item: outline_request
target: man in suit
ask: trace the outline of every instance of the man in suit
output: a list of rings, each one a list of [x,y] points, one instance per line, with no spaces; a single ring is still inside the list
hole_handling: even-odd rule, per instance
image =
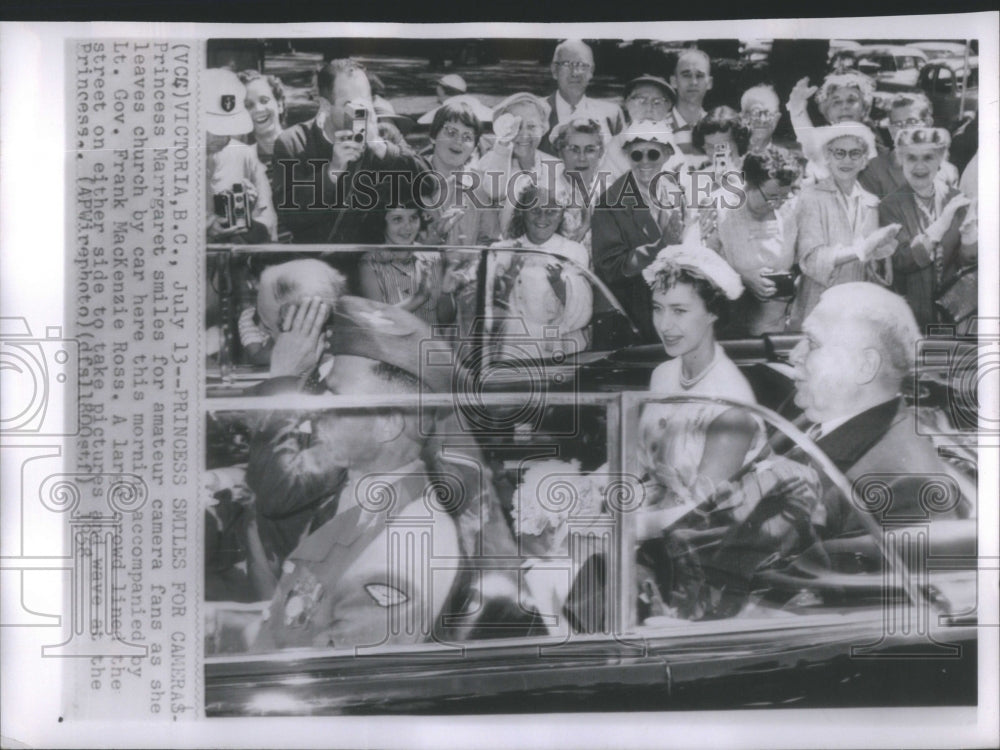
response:
[[[451,591],[456,571],[446,565],[460,556],[457,523],[442,505],[426,463],[428,415],[418,405],[372,409],[326,410],[312,416],[307,439],[302,436],[301,416],[286,411],[265,414],[252,442],[247,478],[257,494],[258,513],[298,515],[306,508],[310,513],[296,548],[282,561],[270,607],[253,649],[258,650],[306,646],[353,647],[415,643],[430,639],[435,621]],[[420,343],[430,337],[422,321],[396,308],[358,298],[342,297],[333,314],[330,347],[336,354],[324,384],[331,393],[342,396],[403,395],[444,390],[445,375],[419,365]],[[392,550],[422,550],[412,558]]]
[[[348,243],[360,241],[360,221],[369,205],[359,205],[371,190],[371,186],[356,181],[361,173],[375,186],[391,172],[402,172],[414,176],[428,168],[423,160],[407,148],[403,148],[380,137],[369,78],[360,64],[348,59],[331,60],[316,76],[321,105],[315,118],[284,130],[277,138],[274,149],[274,199],[282,224],[292,230],[295,243]],[[354,131],[355,114],[362,110],[367,114],[363,135]]]
[[[613,103],[587,97],[586,91],[595,71],[593,52],[587,44],[578,39],[568,39],[556,46],[551,65],[552,78],[557,82],[557,90],[546,99],[550,107],[548,130],[539,147],[542,152],[554,153],[549,135],[556,125],[577,118],[593,119],[599,123],[607,139],[623,130],[624,123],[621,109]]]
[[[811,424],[808,433],[852,483],[852,499],[829,487],[813,519],[827,538],[865,529],[859,513],[869,513],[882,524],[911,521],[915,523],[957,515],[961,498],[956,495],[931,506],[928,497],[929,484],[951,475],[928,438],[918,433],[913,410],[902,400],[901,386],[911,370],[919,332],[912,312],[903,298],[873,283],[853,281],[827,289],[802,326],[806,338],[795,347],[790,358],[795,370],[795,401]],[[889,492],[875,502],[885,487]]]

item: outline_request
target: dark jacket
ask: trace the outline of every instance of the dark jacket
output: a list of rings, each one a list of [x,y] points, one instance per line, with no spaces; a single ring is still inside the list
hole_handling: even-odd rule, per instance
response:
[[[273,171],[273,192],[280,223],[292,232],[294,243],[361,243],[361,220],[365,214],[364,210],[343,208],[351,205],[355,192],[351,187],[354,176],[363,171],[372,171],[376,188],[381,173],[404,172],[414,176],[429,168],[425,161],[411,151],[387,142],[387,153],[380,159],[368,148],[360,159],[350,165],[345,178],[348,188],[337,191],[327,169],[332,153],[332,147],[315,118],[284,130],[275,141]],[[321,184],[321,193],[317,194],[316,186]]]
[[[966,216],[967,208],[960,209],[942,238],[940,271],[936,270],[933,256],[920,244],[915,246],[911,244],[914,237],[920,233],[920,211],[916,204],[916,195],[907,183],[885,198],[879,206],[879,219],[882,226],[894,223],[902,224],[902,228],[896,236],[899,244],[893,256],[894,276],[893,287],[895,291],[905,297],[913,310],[921,330],[940,321],[934,303],[943,286],[955,276],[962,266],[962,259],[960,255],[961,241],[959,227]],[[948,187],[942,197],[942,207],[961,192],[953,187]]]

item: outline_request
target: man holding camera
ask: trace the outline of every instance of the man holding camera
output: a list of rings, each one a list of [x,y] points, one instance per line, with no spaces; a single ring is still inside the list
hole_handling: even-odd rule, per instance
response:
[[[359,241],[358,231],[363,209],[373,207],[364,203],[388,173],[403,173],[401,180],[411,180],[428,167],[415,153],[382,139],[379,135],[369,81],[364,69],[351,59],[338,59],[330,62],[319,71],[317,80],[321,106],[313,119],[287,129],[280,134],[275,144],[274,196],[280,219],[293,232],[294,243],[350,243]],[[359,193],[358,186],[367,182],[372,188]]]

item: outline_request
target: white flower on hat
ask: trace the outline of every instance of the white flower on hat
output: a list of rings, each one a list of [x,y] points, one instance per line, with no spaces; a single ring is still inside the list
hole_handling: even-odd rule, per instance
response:
[[[742,295],[744,288],[740,276],[720,255],[701,244],[697,231],[686,235],[684,244],[664,247],[650,264],[642,272],[643,277],[651,288],[655,288],[658,278],[662,275],[669,275],[679,270],[685,270],[708,281],[721,290],[729,301],[735,301]]]

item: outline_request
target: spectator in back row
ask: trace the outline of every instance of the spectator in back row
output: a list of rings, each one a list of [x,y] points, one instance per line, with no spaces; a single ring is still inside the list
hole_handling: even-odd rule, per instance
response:
[[[613,103],[590,98],[585,94],[595,71],[593,52],[590,47],[580,39],[567,39],[556,46],[551,65],[551,73],[557,84],[557,90],[545,99],[549,107],[548,123],[540,148],[552,154],[551,131],[555,126],[570,119],[583,117],[597,120],[608,137],[621,132],[623,125],[620,109]]]
[[[676,90],[661,77],[645,74],[633,79],[626,84],[624,91],[625,118],[628,125],[643,121],[658,123],[663,130],[669,130],[673,127],[669,118],[677,100]],[[601,166],[601,170],[607,172],[609,182],[614,181],[630,170],[631,164],[623,148],[623,133],[619,133],[612,138],[607,147],[604,161]]]
[[[293,234],[295,243],[349,243],[358,242],[363,211],[350,208],[355,193],[352,186],[354,176],[363,171],[371,172],[375,183],[387,172],[406,172],[410,181],[427,166],[413,152],[386,141],[380,137],[369,81],[362,66],[348,58],[330,62],[319,71],[317,81],[320,96],[318,113],[313,119],[284,130],[275,143],[274,194],[280,217]],[[356,141],[352,136],[352,120],[357,109],[363,109],[367,114],[364,136]],[[343,204],[338,199],[338,184],[341,189]]]
[[[679,54],[674,73],[670,79],[670,84],[677,93],[677,100],[669,119],[675,142],[686,158],[700,161],[692,144],[692,132],[694,127],[707,113],[703,105],[708,91],[712,88],[711,63],[709,56],[701,50],[691,48],[683,51]]]
[[[912,128],[933,127],[933,115],[931,103],[925,95],[920,93],[908,93],[895,96],[890,104],[888,120],[889,132],[894,142],[902,130]],[[895,192],[905,184],[904,174],[896,152],[891,150],[881,153],[869,163],[859,176],[859,182],[865,189],[881,199]],[[947,161],[943,161],[936,173],[936,178],[947,185],[954,186],[958,181],[958,170]]]
[[[779,97],[772,86],[763,84],[752,87],[744,92],[740,100],[740,115],[741,121],[748,134],[748,151],[760,153],[767,149],[770,145],[781,114]]]
[[[816,130],[807,112],[808,99],[814,95],[824,123],[834,125],[839,123],[854,122],[866,124],[874,95],[874,82],[867,76],[859,72],[851,72],[843,74],[831,74],[826,76],[820,88],[809,86],[807,77],[799,80],[789,95],[787,106],[796,137],[802,148],[804,156],[809,160],[805,175],[813,181],[825,179],[830,174],[825,165],[826,157],[814,134]]]

